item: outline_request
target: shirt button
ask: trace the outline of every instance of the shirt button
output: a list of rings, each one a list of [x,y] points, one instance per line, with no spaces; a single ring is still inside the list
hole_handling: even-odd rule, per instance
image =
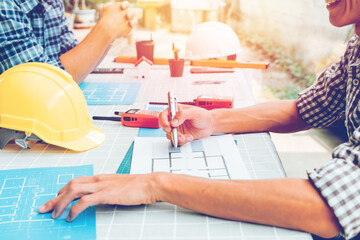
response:
[[[353,85],[356,86],[359,84],[359,80],[357,79],[353,79]]]

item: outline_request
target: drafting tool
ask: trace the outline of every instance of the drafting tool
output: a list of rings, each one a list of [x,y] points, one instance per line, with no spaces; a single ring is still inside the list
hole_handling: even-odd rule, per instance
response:
[[[206,85],[213,84],[217,85],[215,84],[221,84],[226,82],[224,81],[220,81],[216,80],[214,81],[210,80],[206,80],[204,81],[195,81],[191,83],[194,85]]]
[[[196,66],[206,67],[227,68],[243,68],[260,69],[264,70],[268,68],[270,63],[266,62],[240,62],[233,60],[215,60],[211,59],[199,60],[191,60],[187,59],[185,60],[187,65]],[[114,59],[115,62],[120,63],[126,63],[135,64],[138,58],[134,57],[123,56],[119,56]],[[170,59],[164,58],[154,58],[153,64],[156,65],[169,65],[168,60]]]
[[[92,74],[99,74],[114,73],[118,73],[122,74],[124,72],[124,68],[115,67],[113,68],[102,68],[98,67],[94,69],[93,68]]]
[[[79,86],[83,92],[85,98],[88,105],[129,105],[134,103],[141,86],[141,83],[137,82],[133,83],[115,82],[82,82]]]
[[[211,67],[220,68],[246,68],[264,70],[268,68],[269,67],[269,63],[265,62],[240,62],[233,60],[210,60],[204,59],[206,60],[191,60],[191,66]]]
[[[114,114],[119,116],[114,117],[98,116],[94,116],[92,119],[97,120],[120,121],[124,126],[133,127],[154,128],[160,128],[160,123],[159,118],[160,112],[141,109],[130,109],[124,113],[115,111]]]
[[[217,68],[205,67],[201,67],[199,68],[192,68],[190,69],[190,73],[194,74],[211,73],[234,73],[235,70],[231,68]]]
[[[41,214],[38,213],[38,208],[51,199],[56,197],[59,190],[68,183],[71,179],[81,176],[93,176],[93,165],[86,165],[84,166],[60,167],[6,170],[0,171],[0,225],[1,239],[36,239],[40,240],[51,239],[96,239],[96,223],[95,206],[88,208],[82,213],[71,223],[65,222],[70,209],[77,201],[75,201],[68,206],[60,217],[52,220],[51,213]]]
[[[134,146],[134,142],[133,141],[129,148],[125,156],[118,169],[116,173],[121,174],[130,174],[131,165],[132,161],[133,150]]]
[[[208,110],[220,108],[233,108],[233,104],[234,100],[232,97],[220,96],[202,96],[202,95],[198,97],[192,102],[179,102],[177,103],[188,105],[192,105],[204,108]],[[150,102],[149,104],[154,104],[164,105],[168,103],[155,102]]]

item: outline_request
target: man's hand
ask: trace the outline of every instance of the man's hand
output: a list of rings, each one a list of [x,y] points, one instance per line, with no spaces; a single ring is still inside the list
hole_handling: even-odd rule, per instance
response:
[[[115,174],[91,176],[85,176],[73,179],[59,191],[57,197],[47,202],[38,209],[39,213],[46,213],[52,211],[52,217],[57,218],[61,215],[66,207],[75,199],[80,199],[70,210],[69,214],[66,220],[70,222],[74,220],[80,213],[90,206],[101,204],[135,205],[155,203],[157,200],[155,196],[155,178],[160,173],[152,173],[154,174],[140,175],[123,175]]]
[[[104,5],[101,9],[99,13],[99,24],[103,24],[109,34],[111,34],[114,39],[118,37],[125,36],[130,33],[132,29],[136,24],[136,19],[134,19],[135,15],[129,8],[129,2],[125,1],[120,3],[108,3]]]
[[[188,142],[210,136],[213,132],[213,120],[210,111],[197,107],[178,104],[178,111],[173,120],[169,123],[169,114],[168,109],[164,110],[160,115],[160,124],[167,135],[167,138],[170,139],[171,127],[178,127],[178,141],[180,146]]]

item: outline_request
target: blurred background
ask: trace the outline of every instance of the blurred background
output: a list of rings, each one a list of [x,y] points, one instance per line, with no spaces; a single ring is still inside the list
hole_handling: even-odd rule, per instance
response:
[[[238,56],[238,60],[245,61],[263,60],[272,62],[270,69],[262,73],[261,87],[260,101],[278,99],[296,98],[298,92],[312,84],[315,80],[317,75],[341,56],[346,46],[346,42],[353,34],[352,26],[339,29],[332,26],[328,20],[328,13],[325,6],[325,1],[309,0],[297,1],[277,0],[145,0],[130,0],[131,6],[138,19],[138,25],[133,33],[133,39],[149,38],[151,33],[158,44],[154,53],[160,57],[166,54],[161,50],[167,48],[166,42],[174,39],[183,50],[187,37],[191,30],[196,24],[207,21],[221,21],[231,26],[239,37],[243,50]],[[63,0],[66,12],[75,31],[80,30],[77,35],[81,39],[89,30],[96,22],[98,11],[107,0]],[[125,55],[129,52],[120,51],[124,47],[121,43],[116,54]],[[129,45],[134,40],[128,38]]]

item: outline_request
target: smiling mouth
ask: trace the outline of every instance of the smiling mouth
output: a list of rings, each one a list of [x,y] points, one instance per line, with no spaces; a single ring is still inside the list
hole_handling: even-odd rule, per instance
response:
[[[330,7],[335,4],[341,1],[342,0],[325,0],[326,6],[329,7]]]

